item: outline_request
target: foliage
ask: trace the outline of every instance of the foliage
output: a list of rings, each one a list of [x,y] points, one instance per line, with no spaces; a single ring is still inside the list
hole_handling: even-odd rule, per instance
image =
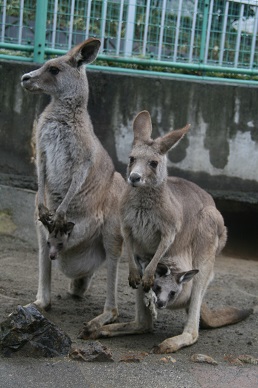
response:
[[[104,41],[103,53],[110,59],[103,65],[121,67],[133,69],[196,75],[204,75],[203,72],[169,67],[138,64],[125,64],[109,61],[116,54],[118,41],[120,42],[119,53],[124,56],[124,49],[128,8],[128,2],[124,1],[121,24],[119,21],[121,2],[117,0],[108,1],[107,11],[103,20],[104,13],[103,0],[92,0],[89,20],[87,19],[88,1],[82,0],[75,0],[73,14],[71,19],[71,0],[59,0],[56,16],[56,24],[54,24],[55,8],[55,0],[48,0],[47,29],[46,28],[47,46],[51,43],[52,37],[55,33],[55,49],[66,49],[69,35],[69,29],[72,28],[72,44],[78,43],[84,39],[86,35],[86,26],[89,26],[87,36],[101,37]],[[165,13],[164,27],[162,36],[161,57],[163,61],[175,61],[183,63],[203,63],[201,46],[203,40],[204,0],[199,0],[194,33],[194,40],[191,47],[192,53],[190,58],[190,48],[192,29],[192,17],[182,13],[180,20],[180,32],[176,43],[177,23],[177,10],[168,7]],[[135,17],[132,57],[147,59],[158,59],[159,42],[161,31],[162,2],[152,0],[149,17],[146,25],[146,0],[138,0]],[[225,4],[222,0],[214,0],[214,5],[211,25],[208,55],[208,63],[216,66],[219,62],[220,49],[221,45],[223,19],[222,15]],[[238,33],[232,29],[230,24],[239,13],[239,3],[230,2],[229,6],[230,16],[226,31],[226,37],[223,52],[223,65],[228,66],[234,66],[237,39]],[[252,44],[252,35],[242,32],[239,49],[239,66],[248,68],[250,60],[250,48]],[[7,0],[6,15],[12,19],[7,23],[6,32],[11,27],[17,31],[20,14],[20,0]],[[24,0],[23,17],[23,22],[32,32],[37,0]],[[212,72],[206,72],[205,75],[242,79],[254,79],[254,77],[235,74]],[[8,55],[31,56],[31,53],[24,53],[18,49]],[[252,17],[252,7],[245,7],[245,17]],[[6,35],[6,42],[16,43],[15,37]],[[33,36],[29,40],[23,37],[22,44],[32,44]],[[254,63],[258,62],[257,50],[255,50]],[[0,6],[3,7],[3,0],[0,0]],[[144,50],[145,39],[147,36],[147,42]],[[168,0],[167,4],[173,3]],[[2,50],[1,54],[7,52]]]

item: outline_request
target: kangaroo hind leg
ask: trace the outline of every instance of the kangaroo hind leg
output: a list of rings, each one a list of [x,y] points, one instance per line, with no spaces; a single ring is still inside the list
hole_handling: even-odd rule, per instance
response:
[[[119,256],[108,254],[107,257],[107,282],[106,299],[103,313],[99,315],[90,321],[85,323],[79,334],[79,338],[85,339],[92,338],[97,338],[99,330],[103,325],[113,322],[117,319],[118,315],[117,298],[117,280],[118,274]]]
[[[199,325],[201,306],[203,297],[205,293],[207,287],[213,275],[213,262],[210,261],[206,263],[205,267],[197,274],[193,280],[192,290],[188,312],[187,320],[182,334],[180,335],[169,338],[164,341],[155,348],[154,349],[154,353],[171,353],[175,352],[183,347],[189,346],[193,344],[197,341],[199,334]]]

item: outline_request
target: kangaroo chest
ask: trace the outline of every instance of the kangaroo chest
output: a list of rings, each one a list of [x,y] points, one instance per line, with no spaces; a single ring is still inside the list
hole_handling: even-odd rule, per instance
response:
[[[38,140],[38,150],[41,155],[44,155],[46,164],[48,168],[51,166],[52,169],[60,171],[60,169],[65,170],[65,167],[70,167],[74,162],[75,152],[75,148],[78,149],[78,142],[74,134],[68,126],[61,124],[57,122],[46,121],[42,123],[39,129]]]
[[[159,214],[153,209],[146,208],[142,207],[136,208],[130,208],[130,217],[126,217],[126,225],[130,230],[133,242],[135,254],[144,255],[153,255],[157,249],[161,239],[161,222]]]
[[[83,164],[85,159],[87,159],[87,151],[75,132],[67,124],[43,119],[38,128],[38,137],[37,152],[38,164],[44,166],[44,171],[47,190],[54,193],[56,192],[61,194],[66,191],[70,184],[74,172],[79,166]]]

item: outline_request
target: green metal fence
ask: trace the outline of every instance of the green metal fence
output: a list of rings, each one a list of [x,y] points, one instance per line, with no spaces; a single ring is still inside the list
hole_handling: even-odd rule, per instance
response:
[[[141,71],[145,74],[154,71],[167,76],[171,74],[179,76],[183,73],[200,76],[221,75],[229,79],[233,77],[245,81],[258,79],[258,52],[257,48],[258,0],[64,0],[1,0],[0,41],[0,59],[15,59],[40,63],[52,56],[62,54],[76,44],[91,36],[98,37],[102,42],[100,55],[98,57],[97,66],[109,65],[111,70],[119,66],[125,68],[118,71]]]

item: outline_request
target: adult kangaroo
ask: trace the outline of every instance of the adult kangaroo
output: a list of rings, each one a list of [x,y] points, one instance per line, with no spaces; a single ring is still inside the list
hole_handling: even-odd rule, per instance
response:
[[[47,241],[49,233],[66,234],[68,221],[74,223],[73,229],[58,255],[52,255],[61,271],[71,280],[69,290],[72,295],[82,296],[89,286],[92,277],[97,268],[107,259],[107,294],[103,313],[88,323],[81,332],[81,337],[94,336],[95,330],[104,324],[115,320],[118,314],[116,296],[118,263],[121,253],[122,241],[117,204],[125,184],[123,178],[115,171],[112,161],[95,134],[87,108],[89,91],[88,83],[84,65],[92,62],[96,58],[100,45],[100,40],[91,38],[71,49],[63,56],[48,61],[39,69],[23,75],[21,81],[23,87],[33,93],[45,93],[51,95],[51,101],[41,115],[37,125],[36,138],[38,186],[37,203],[37,227],[39,247],[39,279],[36,305],[47,310],[51,304],[51,263]]]
[[[134,133],[134,139],[128,167],[128,184],[121,200],[121,222],[124,239],[124,255],[129,259],[129,284],[136,289],[136,316],[134,321],[126,323],[117,323],[105,326],[100,331],[100,336],[113,336],[127,334],[143,333],[152,330],[153,322],[151,310],[145,305],[146,296],[153,288],[156,293],[156,302],[160,302],[158,293],[155,287],[155,274],[160,262],[180,273],[176,289],[178,294],[177,307],[186,307],[188,311],[188,317],[182,334],[165,340],[156,348],[156,352],[161,353],[174,352],[183,347],[195,343],[198,338],[201,305],[207,286],[212,279],[215,256],[219,254],[226,242],[227,232],[222,216],[216,208],[211,196],[195,184],[189,181],[174,177],[167,177],[166,153],[179,142],[189,129],[189,125],[181,129],[173,131],[155,140],[151,139],[152,125],[150,115],[146,110],[136,116],[133,127]],[[171,288],[173,283],[171,278],[170,284]]]

